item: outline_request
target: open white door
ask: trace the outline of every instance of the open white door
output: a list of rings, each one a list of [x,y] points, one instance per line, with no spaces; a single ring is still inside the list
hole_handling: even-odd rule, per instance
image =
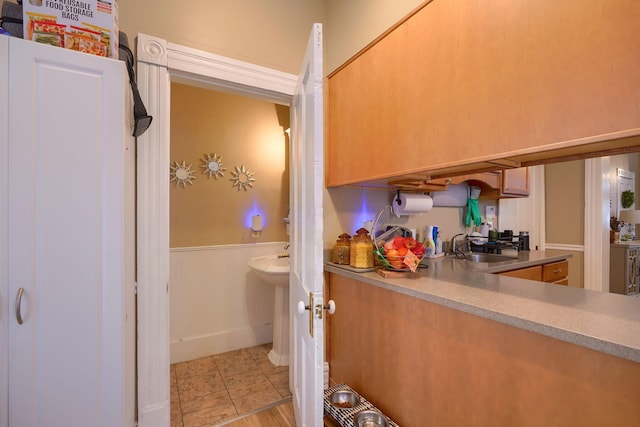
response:
[[[293,380],[292,395],[297,426],[322,427],[323,407],[323,371],[324,335],[322,318],[323,312],[323,209],[322,202],[324,173],[323,154],[322,28],[321,24],[314,24],[308,45],[293,101],[292,115],[290,192],[291,196],[291,258],[290,299],[292,326],[291,330],[293,361],[291,367]]]

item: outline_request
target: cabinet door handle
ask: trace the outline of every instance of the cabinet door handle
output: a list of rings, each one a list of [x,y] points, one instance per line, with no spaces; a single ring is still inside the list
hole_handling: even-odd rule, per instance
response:
[[[16,321],[17,319],[18,324],[22,325],[23,323],[23,319],[21,313],[21,302],[24,289],[24,288],[20,287],[16,296],[15,305]]]

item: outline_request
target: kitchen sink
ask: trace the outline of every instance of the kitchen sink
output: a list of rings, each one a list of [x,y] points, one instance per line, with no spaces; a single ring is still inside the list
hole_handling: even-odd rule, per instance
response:
[[[474,253],[470,254],[465,254],[465,258],[467,261],[481,263],[492,263],[508,261],[516,260],[518,258],[511,256],[494,254],[482,253]]]

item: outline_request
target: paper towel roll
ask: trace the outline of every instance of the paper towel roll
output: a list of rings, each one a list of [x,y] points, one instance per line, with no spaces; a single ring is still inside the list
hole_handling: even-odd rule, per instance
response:
[[[395,216],[406,215],[414,215],[429,211],[433,206],[433,200],[429,195],[408,193],[400,193],[399,197],[395,196],[392,205]]]

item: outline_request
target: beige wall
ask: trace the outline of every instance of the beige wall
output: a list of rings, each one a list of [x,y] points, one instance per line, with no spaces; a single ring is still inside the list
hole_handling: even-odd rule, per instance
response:
[[[250,0],[240,1],[226,0],[208,1],[186,0],[180,1],[158,0],[119,0],[121,30],[126,32],[131,43],[139,32],[164,38],[171,42],[295,74],[298,73],[312,24],[317,21],[324,24],[325,56],[325,73],[331,72],[423,2],[423,0],[304,0]]]
[[[584,239],[584,160],[575,161],[545,165],[545,170],[546,242],[560,244],[583,245]]]
[[[568,162],[545,165],[545,205],[546,243],[562,245],[573,245],[580,246],[584,245],[584,211],[585,207],[584,160],[579,160]],[[569,261],[569,285],[575,287],[584,287],[584,254],[580,251],[569,251],[574,256]],[[566,253],[566,250],[558,251],[549,250],[550,253]]]
[[[640,168],[639,164],[640,158],[640,154],[636,153],[631,154],[614,156],[609,157],[609,180],[611,191],[611,216],[618,216],[619,209],[621,208],[618,198],[619,196],[617,190],[617,170],[621,169],[628,172],[635,172],[635,178],[636,190],[635,188],[636,198],[635,209],[640,208],[640,204],[638,201],[638,188],[640,188]]]
[[[327,49],[325,70],[330,73],[400,20],[418,6],[425,0],[351,0],[347,1],[341,0],[327,0],[325,38]]]
[[[181,186],[171,183],[170,196],[170,247],[184,247],[278,241],[287,241],[283,219],[288,215],[289,197],[289,183],[287,146],[288,140],[284,132],[289,126],[289,108],[249,98],[173,83],[171,89],[171,144],[170,161],[185,162],[192,165],[195,178],[192,185]],[[215,179],[203,174],[202,161],[206,154],[222,155],[223,166],[227,169],[222,177]],[[255,181],[252,189],[238,191],[231,180],[236,167],[246,166],[254,175]],[[259,238],[251,237],[249,217],[255,213],[260,213],[264,221],[264,230]]]
[[[119,0],[120,27],[128,36],[132,44],[138,32],[163,38],[171,42],[236,59],[295,74],[299,72],[311,27],[314,22],[323,22],[325,15],[325,0],[241,0],[222,0],[210,1],[188,0]]]

